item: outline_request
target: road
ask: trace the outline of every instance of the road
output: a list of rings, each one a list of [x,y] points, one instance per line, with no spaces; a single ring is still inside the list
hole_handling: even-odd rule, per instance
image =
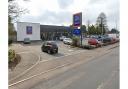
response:
[[[40,82],[30,89],[119,89],[119,47],[115,47],[117,48],[110,49],[110,52],[101,57],[97,58],[94,59],[80,65],[72,69],[68,70],[65,72],[53,77],[54,78],[49,79],[46,81]]]

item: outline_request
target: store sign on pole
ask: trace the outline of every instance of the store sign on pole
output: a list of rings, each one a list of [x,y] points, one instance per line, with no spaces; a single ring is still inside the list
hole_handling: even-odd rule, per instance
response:
[[[79,29],[74,29],[73,32],[74,35],[80,35],[81,34],[81,30]]]
[[[76,27],[80,27],[82,24],[82,13],[77,13],[73,15],[73,26]]]

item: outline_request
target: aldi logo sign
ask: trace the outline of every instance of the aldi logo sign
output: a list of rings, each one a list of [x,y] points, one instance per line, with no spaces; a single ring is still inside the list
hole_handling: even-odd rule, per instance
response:
[[[26,29],[26,34],[32,34],[32,26],[27,26]]]
[[[80,27],[82,24],[82,13],[76,13],[78,14],[74,14],[73,17],[73,26],[76,27]]]

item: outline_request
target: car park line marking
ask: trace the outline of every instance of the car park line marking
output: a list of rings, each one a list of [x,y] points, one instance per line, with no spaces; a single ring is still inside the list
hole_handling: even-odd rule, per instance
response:
[[[20,74],[18,75],[14,78],[9,81],[12,81],[19,77],[23,75],[34,67],[39,63],[40,59],[40,54],[38,57],[38,61],[32,66],[24,71]],[[20,54],[23,53],[33,53],[31,52],[20,52]],[[36,53],[35,55],[37,56]]]
[[[73,50],[67,50],[71,52],[71,51],[75,51]]]

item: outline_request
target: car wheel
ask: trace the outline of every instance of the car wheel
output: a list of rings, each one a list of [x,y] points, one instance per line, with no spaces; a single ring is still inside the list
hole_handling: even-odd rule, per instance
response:
[[[58,53],[58,50],[56,50],[56,53]]]
[[[46,52],[44,51],[46,50],[42,49],[43,52]]]
[[[99,47],[99,44],[97,42],[96,47]]]
[[[49,50],[46,52],[49,54],[51,54],[51,51]]]

